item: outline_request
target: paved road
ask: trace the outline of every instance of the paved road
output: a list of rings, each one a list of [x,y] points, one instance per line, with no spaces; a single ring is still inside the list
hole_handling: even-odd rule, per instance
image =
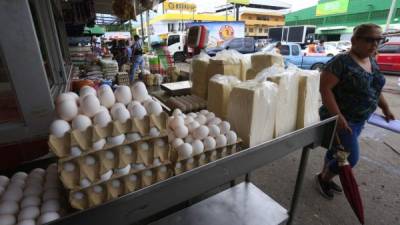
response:
[[[358,165],[354,170],[357,178],[364,203],[366,224],[377,225],[389,225],[400,224],[400,134],[396,134],[367,124],[360,140],[361,150],[361,158]],[[357,224],[357,220],[346,200],[344,195],[336,195],[334,200],[330,201],[323,198],[316,191],[314,187],[313,177],[320,170],[325,151],[324,149],[316,149],[310,156],[309,163],[299,204],[297,217],[294,224],[303,225],[352,225]],[[285,208],[289,208],[290,198],[292,194],[300,156],[300,152],[288,156],[265,167],[260,169],[255,172],[253,182],[264,191],[276,200],[282,204]],[[384,93],[396,117],[400,119],[400,88],[397,84],[399,77],[387,76],[387,83],[385,87],[388,91]]]

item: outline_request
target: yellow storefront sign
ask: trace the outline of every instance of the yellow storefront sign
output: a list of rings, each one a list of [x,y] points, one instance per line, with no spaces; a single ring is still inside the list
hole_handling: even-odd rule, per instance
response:
[[[191,12],[196,11],[196,4],[190,3],[176,2],[172,2],[166,1],[163,3],[164,9],[165,10],[172,10],[185,11],[189,11]]]
[[[250,0],[228,0],[229,3],[237,4],[248,5],[250,4]]]

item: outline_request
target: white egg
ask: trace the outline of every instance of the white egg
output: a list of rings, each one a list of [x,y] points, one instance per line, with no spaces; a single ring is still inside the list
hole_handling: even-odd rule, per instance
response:
[[[181,126],[178,126],[175,128],[175,132],[174,133],[177,138],[185,138],[188,134],[189,131],[187,127],[183,125],[179,125]]]
[[[72,120],[78,113],[78,107],[75,101],[73,100],[67,100],[62,102],[56,106],[58,116],[62,119],[68,121]]]
[[[129,111],[125,108],[118,108],[113,115],[113,119],[116,120],[117,120],[122,123],[128,122],[126,121],[130,118],[130,114]]]
[[[113,172],[114,171],[110,170],[106,172],[99,177],[101,177],[101,181],[106,181],[110,179],[113,174]]]
[[[11,178],[11,181],[18,179],[25,181],[25,180],[28,176],[28,174],[24,172],[19,172],[15,173]]]
[[[133,174],[129,176],[128,179],[129,181],[134,182],[138,180],[136,179],[138,179],[136,175]]]
[[[56,101],[56,103],[57,105],[63,102],[64,101],[70,100],[71,101],[75,101],[76,103],[77,99],[75,98],[77,97],[79,100],[79,96],[74,93],[73,92],[69,92],[67,93],[63,93],[57,96]],[[71,93],[75,94],[75,95],[69,94]],[[76,97],[75,96],[76,95]]]
[[[237,140],[237,135],[234,131],[230,131],[226,134],[227,140],[227,144],[230,145],[236,144]]]
[[[87,95],[82,99],[81,103],[81,107],[84,114],[90,117],[92,117],[96,115],[100,110],[100,102],[96,96],[94,95]]]
[[[200,123],[196,121],[194,121],[189,124],[188,125],[189,132],[193,133],[193,131],[199,127],[200,127]]]
[[[64,136],[65,134],[66,133],[71,130],[71,128],[68,122],[64,120],[54,120],[51,125],[50,128],[50,133],[56,137],[60,138]]]
[[[99,111],[95,116],[93,120],[94,124],[99,126],[100,127],[106,127],[112,120],[110,115],[108,111]]]
[[[76,168],[74,163],[69,162],[65,162],[67,163],[64,163],[63,167],[66,172],[73,172],[75,169]]]
[[[164,140],[162,139],[158,139],[155,141],[155,145],[159,147],[164,147],[166,144]]]
[[[41,185],[31,185],[27,187],[24,191],[24,196],[40,196],[42,194],[43,188]]]
[[[193,136],[194,138],[202,140],[208,136],[209,132],[209,130],[207,126],[201,125],[200,127],[196,128],[193,132]]]
[[[39,225],[43,224],[48,223],[57,219],[61,217],[60,216],[57,212],[48,212],[43,214],[39,217],[38,222]]]
[[[105,89],[104,91],[100,91],[99,93],[99,97],[100,103],[101,105],[107,107],[105,108],[110,108],[115,104],[116,100],[116,99],[113,92],[112,92],[111,88],[109,89]]]
[[[202,125],[206,124],[207,120],[207,118],[202,114],[198,115],[195,119],[200,125]]]
[[[72,129],[76,130],[76,129],[83,132],[84,131],[90,126],[92,125],[92,123],[89,117],[84,115],[79,115],[75,117],[72,122]]]
[[[81,147],[76,146],[72,146],[74,147],[71,147],[70,151],[70,155],[75,157],[81,155],[82,151],[80,148]]]
[[[146,151],[150,150],[148,149],[150,148],[148,143],[144,142],[142,142],[139,146],[140,149]]]
[[[194,140],[192,143],[193,153],[193,155],[197,155],[203,152],[204,150],[204,145],[202,141],[198,140]]]
[[[172,145],[175,149],[180,148],[178,147],[184,143],[184,141],[180,138],[175,138],[172,143]]]
[[[60,188],[60,182],[57,180],[50,180],[46,181],[44,185],[44,189],[47,190],[55,188],[57,189]]]
[[[36,168],[34,169],[29,173],[32,174],[38,174],[42,176],[44,176],[46,172],[44,169],[40,168]]]
[[[99,185],[97,185],[93,187],[93,191],[96,193],[102,193],[103,191],[103,187]]]
[[[109,111],[106,107],[102,106],[100,106],[99,112],[104,111],[109,112]]]
[[[183,159],[190,157],[192,155],[193,151],[192,145],[187,143],[183,143],[185,144],[180,145],[178,149],[178,155]]]
[[[114,94],[116,98],[117,102],[123,103],[125,105],[129,104],[132,100],[132,95],[131,91],[129,87],[124,85],[120,85],[122,86],[118,86],[114,92]]]
[[[121,103],[115,103],[110,110],[111,115],[114,117],[115,113],[117,109],[122,108],[126,109],[125,105]]]
[[[134,104],[136,105],[132,106],[130,110],[129,109],[130,114],[132,117],[137,118],[141,120],[142,119],[147,115],[147,111],[146,111],[145,107],[139,104]]]
[[[12,189],[9,187],[13,186],[21,188],[20,189],[24,188],[26,184],[25,179],[11,179],[11,181],[7,189]]]
[[[36,224],[35,220],[29,219],[30,220],[25,220],[19,221],[17,225],[36,225]]]
[[[209,112],[209,113],[205,115],[207,119],[207,121],[209,121],[214,118],[215,118],[215,114],[213,112]]]
[[[213,117],[215,118],[209,119],[207,124],[210,125],[218,125],[223,121],[219,118],[217,117]]]
[[[148,113],[150,114],[157,115],[157,116],[161,114],[163,110],[161,104],[159,102],[153,101],[148,104]]]
[[[20,207],[23,208],[31,206],[39,206],[41,201],[39,197],[37,196],[26,196],[28,197],[24,197],[20,204]]]
[[[212,124],[214,125],[210,125],[208,126],[209,130],[209,136],[211,136],[215,138],[216,137],[219,135],[220,135],[220,128],[216,125]]]
[[[204,149],[206,150],[210,150],[215,149],[216,145],[216,140],[212,137],[206,137],[203,141],[204,145]]]
[[[112,180],[111,182],[111,186],[114,188],[119,188],[121,186],[121,182],[118,180]]]
[[[197,117],[197,114],[192,112],[186,115],[194,119]]]
[[[142,170],[146,168],[144,164],[142,163],[138,163],[140,164],[136,164],[132,167],[134,167],[134,170]]]
[[[180,169],[182,166],[183,165],[179,162],[175,164],[175,168],[178,169]]]
[[[123,154],[128,155],[132,155],[133,151],[133,149],[129,146],[122,146],[122,149],[121,149],[123,153]]]
[[[131,89],[132,93],[134,99],[141,102],[147,99],[148,97],[148,93],[145,84],[142,82],[136,82],[136,83],[132,85]]]
[[[9,182],[9,178],[5,176],[1,175],[0,176],[0,186],[4,186],[3,187],[7,186]]]
[[[215,139],[216,141],[216,145],[217,149],[219,147],[223,147],[227,145],[227,139],[224,135],[220,134],[222,135],[218,135]]]
[[[170,128],[175,129],[178,127],[183,126],[184,124],[184,119],[182,117],[178,116],[174,117],[173,117],[170,122],[169,125]]]
[[[15,216],[13,215],[8,215],[4,214],[6,215],[0,215],[0,224],[3,225],[14,225],[16,222]]]
[[[17,213],[19,209],[18,203],[15,201],[2,201],[0,205],[0,215],[7,214],[12,214],[12,215]]]
[[[185,143],[191,143],[195,140],[192,135],[188,135],[185,139]]]
[[[108,144],[113,146],[122,144],[123,143],[125,139],[125,135],[124,134],[120,134],[122,135],[118,135],[113,137],[107,137],[107,142]]]
[[[21,210],[18,215],[18,220],[20,221],[24,220],[35,219],[40,215],[40,211],[38,207],[36,206],[29,206],[31,207],[27,207]]]
[[[144,171],[143,175],[144,173],[144,176],[150,177],[154,175],[153,174],[151,170],[148,170]]]
[[[167,167],[166,166],[163,166],[159,167],[159,172],[165,173],[166,171],[167,173]]]
[[[143,101],[142,104],[146,109],[147,110],[149,110],[149,107],[150,103],[154,102],[154,101],[150,96],[149,98]]]
[[[59,204],[58,200],[50,199],[52,200],[48,200],[43,203],[41,207],[41,211],[42,215],[43,213],[52,212],[56,212],[60,210],[60,202]]]
[[[152,127],[151,129],[150,127],[149,134],[151,137],[156,137],[160,136],[160,132],[156,127]]]
[[[103,84],[99,87],[98,92],[99,93],[106,91],[112,91],[112,90],[111,86],[106,84]]]
[[[156,166],[157,167],[161,165],[161,162],[159,158],[155,158],[153,161],[153,166]]]
[[[80,89],[79,94],[79,95],[81,98],[87,95],[92,95],[96,96],[96,94],[97,94],[95,89],[92,87],[88,86],[84,86]]]
[[[131,167],[131,166],[129,163],[128,165],[122,168],[119,168],[115,169],[115,173],[121,175],[125,175],[129,174]]]
[[[73,199],[78,200],[83,200],[85,198],[85,194],[81,192],[77,192],[73,193]]]
[[[126,136],[127,141],[130,142],[134,142],[140,140],[141,140],[141,136],[140,134],[135,132],[136,133],[128,133]]]
[[[226,121],[222,121],[219,125],[221,133],[221,134],[225,134],[229,131],[231,126],[230,127],[230,123]]]
[[[105,158],[108,160],[114,160],[115,156],[115,154],[111,151],[107,150],[109,151],[105,151]]]
[[[44,193],[42,198],[44,202],[52,200],[54,200],[58,201],[59,197],[60,199],[60,194],[57,188],[50,188],[52,189],[47,189]]]
[[[17,202],[21,200],[23,196],[23,193],[21,189],[19,188],[13,187],[8,186],[7,190],[3,193],[2,197],[2,201],[17,201]]]
[[[207,110],[201,110],[200,113],[201,114],[207,116],[205,115],[209,114],[209,111]]]
[[[176,108],[173,112],[172,114],[175,118],[175,116],[179,116],[183,115],[182,111],[180,109]]]
[[[86,156],[84,160],[86,165],[91,166],[92,166],[96,164],[96,159],[92,156],[88,155],[90,156]]]
[[[86,178],[84,178],[80,180],[80,187],[83,188],[89,187],[91,184],[91,182]]]
[[[137,105],[141,105],[142,104],[138,101],[134,101],[130,102],[127,106],[127,109],[130,110],[131,110],[133,106]]]
[[[184,120],[184,124],[187,125],[188,125],[194,121],[194,119],[193,118],[188,116],[188,118],[187,116]]]
[[[102,139],[97,140],[99,141],[94,142],[92,146],[93,150],[95,150],[95,151],[103,149],[106,143],[106,141],[103,137]]]

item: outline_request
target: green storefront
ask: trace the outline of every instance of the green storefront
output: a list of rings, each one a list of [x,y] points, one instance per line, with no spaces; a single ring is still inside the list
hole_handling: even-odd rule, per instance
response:
[[[385,26],[392,0],[320,0],[317,6],[310,7],[302,10],[287,14],[285,21],[287,26],[296,25],[313,25],[317,26],[317,32],[318,38],[329,41],[342,40],[349,40],[351,36],[352,30],[356,25],[363,23],[374,23],[380,25],[384,28]],[[400,31],[400,1],[397,0],[396,8],[393,14],[390,27],[390,31]]]

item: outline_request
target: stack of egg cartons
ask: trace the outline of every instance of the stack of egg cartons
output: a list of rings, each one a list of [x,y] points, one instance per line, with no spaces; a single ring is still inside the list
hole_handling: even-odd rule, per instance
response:
[[[70,93],[61,94],[57,99],[56,108],[60,118],[54,121],[50,128],[51,134],[49,140],[50,149],[59,157],[59,172],[64,186],[71,190],[69,201],[74,208],[81,209],[91,207],[167,178],[171,175],[168,161],[169,148],[166,136],[166,121],[168,116],[162,109],[161,105],[150,97],[145,86],[142,82],[137,82],[131,88],[127,86],[118,86],[114,92],[108,85],[101,86],[97,92],[93,88],[86,86],[80,90],[80,96]]]
[[[185,115],[178,109],[174,111],[173,116],[168,119],[168,139],[172,147],[171,154],[171,161],[174,162],[174,168],[175,174],[179,174],[183,172],[216,160],[236,152],[236,145],[238,141],[236,133],[230,129],[230,125],[228,121],[223,121],[213,113],[206,110],[203,110],[197,113],[190,113]]]
[[[118,73],[119,69],[117,61],[109,59],[102,59],[101,61],[100,59],[101,66],[102,64],[102,69],[104,76],[105,79],[115,81],[117,73]]]
[[[61,188],[57,173],[57,166],[52,163],[46,170],[39,168],[34,169],[28,174],[24,172],[17,172],[10,179],[5,176],[0,176],[0,224],[11,225],[15,224],[26,225],[44,224],[57,219],[65,213],[64,200],[61,192]]]

